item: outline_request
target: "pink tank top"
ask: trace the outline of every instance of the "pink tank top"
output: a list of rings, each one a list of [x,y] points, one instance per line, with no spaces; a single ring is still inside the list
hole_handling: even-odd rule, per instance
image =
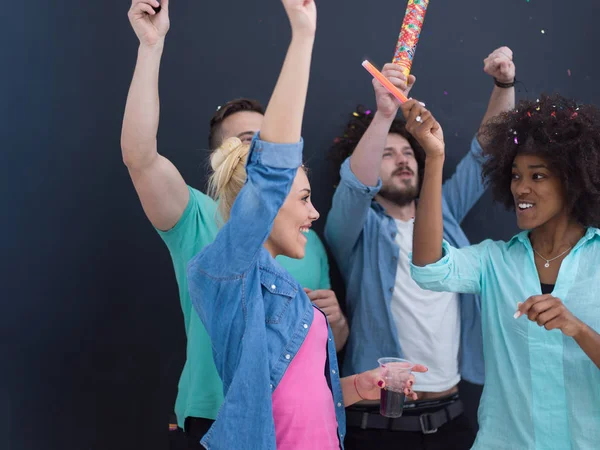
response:
[[[325,316],[314,307],[314,318],[306,338],[298,352],[290,364],[281,381],[273,393],[272,400],[277,450],[339,450],[340,446],[337,431],[337,422],[332,393],[328,386],[325,371],[327,352],[328,329]]]

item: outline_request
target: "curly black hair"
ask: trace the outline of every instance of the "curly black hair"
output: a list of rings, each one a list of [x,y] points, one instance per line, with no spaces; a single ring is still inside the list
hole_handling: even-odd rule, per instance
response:
[[[344,161],[351,155],[369,126],[373,119],[373,112],[360,104],[351,116],[349,121],[346,126],[342,136],[335,138],[334,142],[329,151],[328,159],[334,164],[335,168],[336,180],[335,184],[339,183],[340,178],[339,171]],[[415,139],[406,129],[406,120],[397,117],[392,123],[389,133],[397,134],[407,139],[414,152],[418,167],[419,191],[423,180],[425,159],[425,152]]]
[[[537,101],[526,100],[519,103],[514,110],[501,114],[485,126],[479,134],[485,143],[483,152],[487,157],[483,165],[483,178],[492,191],[495,200],[505,205],[508,210],[514,210],[514,200],[511,190],[512,169],[513,161],[518,154],[536,155],[544,159],[551,170],[559,176],[566,193],[566,199],[571,216],[585,227],[591,226],[600,227],[600,110],[594,105],[581,105],[558,94],[541,96]]]

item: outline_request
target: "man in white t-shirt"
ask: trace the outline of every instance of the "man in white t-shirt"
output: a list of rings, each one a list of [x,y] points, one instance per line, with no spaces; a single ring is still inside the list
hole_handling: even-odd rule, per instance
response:
[[[340,179],[326,223],[325,236],[346,282],[350,331],[343,368],[344,376],[361,372],[374,365],[379,357],[402,357],[429,367],[429,373],[417,376],[414,388],[421,400],[407,406],[401,419],[389,419],[379,415],[377,406],[365,404],[347,409],[347,450],[372,448],[383,443],[412,449],[470,449],[476,434],[464,414],[464,405],[458,395],[458,384],[461,379],[479,385],[484,382],[480,306],[476,296],[431,292],[420,289],[410,277],[409,254],[412,249],[413,219],[423,173],[425,153],[405,129],[405,123],[396,117],[399,104],[378,82],[374,81],[378,109],[375,113],[361,109],[355,112],[342,137],[336,139],[332,152],[333,159],[340,163]],[[470,150],[457,167],[456,172],[443,186],[444,237],[457,248],[470,244],[459,224],[485,191],[481,177],[481,145],[474,137]],[[495,85],[483,123],[500,113],[512,109],[515,101],[514,85],[515,69],[510,48],[502,47],[486,57],[484,71],[494,78]],[[407,94],[416,79],[412,76],[407,80],[397,65],[387,64],[382,73],[395,85]]]

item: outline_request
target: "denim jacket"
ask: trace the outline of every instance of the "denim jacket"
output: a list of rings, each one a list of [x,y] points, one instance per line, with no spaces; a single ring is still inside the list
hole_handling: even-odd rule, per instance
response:
[[[375,187],[367,186],[360,182],[352,172],[348,158],[341,167],[341,180],[334,195],[332,208],[328,215],[325,230],[325,237],[335,257],[346,284],[350,331],[342,374],[346,376],[372,368],[380,357],[402,357],[402,351],[390,307],[396,277],[399,248],[395,240],[397,229],[395,222],[374,199],[381,187],[381,179]],[[477,140],[473,139],[470,151],[458,165],[455,174],[443,185],[443,206],[444,238],[455,247],[469,246],[469,242],[459,224],[485,191],[481,180],[481,148]],[[460,353],[460,369],[462,378],[474,383],[483,384],[484,378],[480,297],[462,294],[460,298],[461,324]]]
[[[313,306],[298,282],[272,258],[263,245],[270,233],[274,221],[290,190],[297,171],[302,162],[303,141],[297,144],[274,144],[261,141],[258,135],[253,139],[247,165],[247,180],[234,203],[230,217],[213,242],[191,260],[188,266],[189,289],[192,302],[211,338],[215,365],[223,382],[224,402],[219,411],[215,422],[201,442],[207,449],[276,450],[276,442],[272,406],[272,395],[288,367],[303,343],[312,323]],[[339,438],[342,443],[345,431],[345,414],[333,336],[329,327],[327,364],[324,370],[335,404]]]

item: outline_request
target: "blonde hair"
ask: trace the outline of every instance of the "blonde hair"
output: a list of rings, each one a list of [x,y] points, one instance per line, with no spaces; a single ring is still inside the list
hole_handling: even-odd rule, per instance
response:
[[[235,136],[224,141],[211,155],[210,162],[213,172],[208,181],[208,192],[211,197],[219,203],[218,208],[221,217],[225,222],[229,219],[232,206],[236,198],[246,181],[247,175],[245,167],[250,148],[250,144],[243,144],[241,140]]]

